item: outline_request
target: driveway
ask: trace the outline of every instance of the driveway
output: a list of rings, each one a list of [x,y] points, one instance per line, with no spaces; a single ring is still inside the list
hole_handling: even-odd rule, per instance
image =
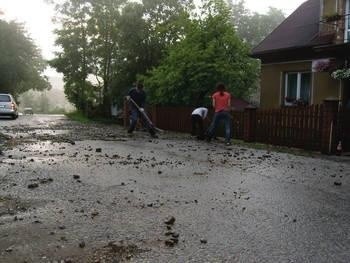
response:
[[[137,132],[129,138],[124,129],[116,125],[82,124],[71,121],[62,116],[34,115],[21,117],[14,121],[0,119],[0,133],[6,134],[0,163],[0,262],[350,262],[350,164],[322,158],[317,155],[307,157],[256,149],[237,144],[227,147],[219,141],[207,143],[194,140],[187,135],[171,133],[163,133],[159,139],[150,139],[146,132]]]

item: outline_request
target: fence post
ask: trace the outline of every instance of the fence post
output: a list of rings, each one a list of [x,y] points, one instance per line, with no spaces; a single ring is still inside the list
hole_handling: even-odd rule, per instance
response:
[[[322,122],[321,145],[321,153],[324,154],[330,154],[335,153],[336,147],[336,140],[335,142],[336,137],[337,123],[337,119],[339,100],[335,98],[328,98],[323,101],[324,107],[323,118]]]
[[[245,142],[254,142],[255,140],[256,120],[256,113],[257,109],[255,106],[249,105],[245,108],[244,113],[244,127],[243,138]]]
[[[154,124],[155,125],[157,126],[157,107],[158,106],[154,105],[151,107],[151,111],[152,121]]]
[[[123,121],[124,127],[127,127],[128,125],[128,117],[129,119],[128,112],[128,103],[126,99],[124,99],[123,112]]]

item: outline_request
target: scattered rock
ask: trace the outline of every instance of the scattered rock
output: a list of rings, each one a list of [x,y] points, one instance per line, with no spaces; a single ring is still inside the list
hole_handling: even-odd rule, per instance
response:
[[[12,246],[8,247],[5,251],[6,252],[12,252],[13,251],[13,247]]]
[[[166,246],[171,247],[173,247],[175,244],[176,243],[172,240],[167,240],[164,242]]]
[[[343,183],[339,181],[335,181],[334,184],[334,185],[339,186],[343,185],[341,184]]]
[[[178,242],[178,238],[172,238],[169,240],[175,243],[173,244],[177,244]]]
[[[177,233],[173,233],[172,236],[174,238],[178,238],[179,236],[179,234]]]
[[[40,186],[36,183],[31,183],[33,184],[29,184],[28,187],[29,189],[33,189],[38,187]]]
[[[44,184],[48,183],[53,182],[53,179],[51,178],[43,178],[45,179],[41,179],[38,181],[42,184]]]
[[[170,217],[167,219],[166,219],[164,223],[168,225],[173,225],[175,221],[175,217],[172,216]]]
[[[83,241],[79,243],[79,246],[80,248],[84,248],[86,245],[84,241]]]
[[[207,240],[205,239],[200,239],[200,242],[203,244],[207,244]]]
[[[76,179],[80,179],[80,175],[73,175],[73,178]]]
[[[99,153],[103,152],[102,151],[102,149],[100,148],[96,148],[96,152]]]
[[[92,219],[93,218],[98,215],[99,215],[99,212],[95,211],[94,210],[91,214]]]

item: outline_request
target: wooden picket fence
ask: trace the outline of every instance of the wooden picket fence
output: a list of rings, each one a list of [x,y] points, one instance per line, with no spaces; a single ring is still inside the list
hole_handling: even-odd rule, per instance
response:
[[[257,142],[290,147],[294,147],[308,150],[321,151],[325,153],[334,153],[337,147],[338,141],[342,140],[345,147],[350,150],[350,140],[349,136],[350,130],[350,112],[338,107],[338,102],[330,101],[323,104],[299,107],[285,107],[278,109],[263,110],[249,107],[244,111],[240,112],[236,111],[232,112],[233,134],[233,138],[244,140],[248,142]],[[165,130],[190,133],[191,129],[191,113],[194,108],[186,107],[152,106],[147,110],[156,126]],[[213,114],[214,113],[210,112],[207,120],[204,125],[208,127]]]
[[[313,105],[311,106],[290,108],[292,107],[287,107],[279,109],[267,110],[260,110],[256,112],[256,126],[255,141],[259,142],[291,147],[302,148],[309,150],[319,150],[321,147],[322,121],[323,117],[323,105]]]

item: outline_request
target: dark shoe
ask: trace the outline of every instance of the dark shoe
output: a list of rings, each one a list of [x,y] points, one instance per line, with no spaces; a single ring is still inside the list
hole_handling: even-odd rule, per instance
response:
[[[157,138],[159,137],[155,134],[151,134],[151,137],[156,139]]]
[[[211,139],[211,137],[207,137],[206,140],[207,142],[211,142],[212,137]]]

